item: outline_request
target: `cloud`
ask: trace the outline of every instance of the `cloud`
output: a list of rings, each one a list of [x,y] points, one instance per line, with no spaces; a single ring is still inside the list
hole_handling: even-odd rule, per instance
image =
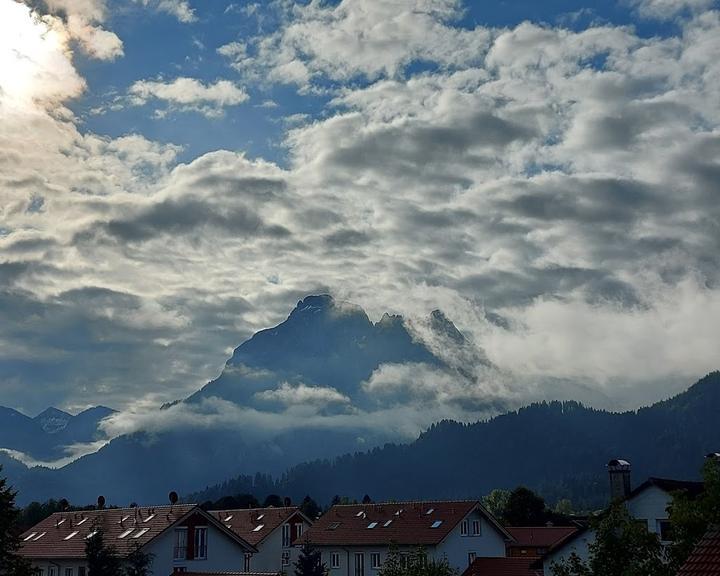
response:
[[[260,400],[274,402],[278,402],[286,406],[302,405],[325,406],[332,404],[345,404],[350,402],[350,398],[331,387],[309,386],[301,383],[293,386],[286,382],[283,382],[280,387],[274,390],[268,390],[256,393],[255,397]]]
[[[636,6],[640,14],[645,17],[664,19],[669,19],[685,12],[699,12],[714,6],[715,0],[633,0],[632,4]]]
[[[205,84],[195,78],[179,77],[171,81],[153,80],[139,80],[132,84],[128,91],[131,104],[138,106],[144,105],[153,100],[159,100],[168,103],[168,111],[192,111],[200,113],[208,117],[217,117],[222,115],[225,107],[236,106],[248,100],[249,96],[242,88],[227,80],[218,80],[214,83]]]
[[[685,12],[674,35],[643,37],[629,27],[594,25],[578,31],[531,23],[499,29],[459,27],[462,5],[455,2],[372,2],[312,3],[285,11],[279,30],[220,49],[241,73],[264,84],[297,82],[299,91],[324,90],[329,101],[320,112],[287,125],[285,166],[232,151],[216,151],[185,160],[180,146],[152,141],[138,133],[113,139],[88,132],[65,106],[86,88],[72,63],[66,13],[34,18],[28,7],[4,1],[14,29],[32,31],[20,58],[0,40],[5,66],[0,66],[0,229],[1,380],[4,400],[36,411],[41,383],[44,403],[103,403],[131,410],[118,418],[113,432],[167,426],[186,416],[193,422],[228,422],[242,418],[272,430],[305,425],[304,417],[318,426],[395,426],[407,436],[438,417],[477,418],[503,406],[545,397],[582,398],[600,406],[633,407],[678,391],[711,368],[718,339],[709,323],[717,306],[720,263],[717,191],[720,142],[720,15],[714,10]],[[407,315],[415,336],[424,340],[447,362],[446,370],[419,365],[386,365],[364,384],[368,401],[378,401],[365,411],[341,401],[318,407],[335,396],[332,389],[286,385],[266,392],[276,412],[243,410],[225,403],[157,411],[156,405],[186,396],[217,375],[233,348],[255,331],[281,322],[300,296],[325,291],[362,305],[375,320],[386,311]],[[158,106],[161,113],[190,110],[214,117],[248,99],[243,87],[224,79],[211,83],[182,78],[141,80],[129,90],[137,104]],[[423,318],[438,307],[457,324],[467,341],[439,337]],[[102,4],[91,4],[86,14],[103,23]],[[153,408],[132,409],[137,398]]]
[[[172,16],[182,23],[192,23],[196,21],[197,17],[194,10],[187,0],[134,0],[144,6],[149,7],[155,10]]]

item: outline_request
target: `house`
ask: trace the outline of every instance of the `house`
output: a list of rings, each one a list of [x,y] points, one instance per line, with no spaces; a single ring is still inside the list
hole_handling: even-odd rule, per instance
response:
[[[551,547],[556,546],[579,530],[577,527],[544,526],[542,527],[505,527],[513,538],[513,541],[508,542],[506,546],[506,555],[509,557],[540,557],[545,555]]]
[[[499,558],[476,558],[474,562],[463,572],[462,576],[543,576],[542,569],[534,566],[536,558],[513,557]]]
[[[195,505],[172,505],[168,506],[143,507],[55,513],[22,534],[20,554],[29,559],[39,576],[86,576],[87,568],[85,549],[87,540],[99,530],[103,532],[106,544],[113,546],[121,558],[126,558],[138,545],[143,552],[153,555],[152,575],[167,576],[175,572],[196,571],[223,571],[243,569],[245,554],[257,552],[254,547],[211,515]]]
[[[651,477],[635,488],[631,489],[631,465],[627,460],[613,459],[607,465],[610,481],[610,493],[613,501],[622,501],[627,509],[629,514],[639,522],[643,522],[649,531],[657,534],[662,544],[671,544],[672,536],[668,510],[673,498],[673,494],[683,490],[691,496],[698,496],[703,490],[704,483]],[[551,547],[543,561],[546,576],[551,573],[550,568],[553,562],[559,562],[570,557],[574,553],[583,560],[587,560],[589,553],[589,545],[595,540],[595,532],[590,527],[579,531],[556,545]]]
[[[720,576],[720,527],[714,526],[709,529],[698,543],[686,561],[680,569],[677,576]]]
[[[244,571],[271,572],[291,571],[300,550],[294,545],[302,542],[302,537],[312,524],[311,520],[300,511],[299,507],[270,507],[251,509],[219,510],[209,512],[214,517],[241,538],[256,548],[257,552],[248,555],[243,567]]]
[[[381,568],[392,548],[404,558],[421,548],[428,558],[447,561],[451,567],[463,571],[478,557],[501,557],[505,555],[505,544],[512,537],[478,501],[426,501],[349,505],[336,505],[314,523],[306,535],[312,545],[320,549],[331,576],[372,576]]]

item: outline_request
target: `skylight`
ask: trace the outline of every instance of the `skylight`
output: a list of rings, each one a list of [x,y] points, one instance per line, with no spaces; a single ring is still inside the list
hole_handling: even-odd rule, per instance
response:
[[[25,537],[23,541],[28,541],[32,539],[33,537],[37,535],[37,532],[34,532],[32,533],[26,537]]]
[[[333,522],[328,526],[328,530],[335,530],[342,524],[339,522]]]
[[[66,519],[64,518],[60,520],[56,523],[56,526],[58,526],[62,525],[65,521]]]
[[[144,528],[142,529],[141,529],[134,535],[133,536],[134,539],[140,538],[142,536],[150,530],[150,528]]]
[[[437,520],[432,523],[431,528],[439,528],[443,522],[442,520]]]
[[[124,518],[123,516],[119,522],[120,524],[121,522],[121,524],[129,519],[129,516],[124,516]]]
[[[232,514],[228,515],[225,519],[224,522],[229,522],[233,517],[233,515]]]
[[[89,539],[96,535],[99,532],[97,530],[90,532],[86,537],[86,539]]]
[[[143,520],[144,523],[149,521],[153,519],[156,515],[155,513],[154,513],[150,515]]]
[[[118,536],[118,539],[122,539],[128,536],[129,534],[133,532],[134,528],[130,528],[122,533]]]
[[[86,522],[88,519],[89,518],[85,517],[77,523],[77,526],[79,526]]]
[[[46,532],[42,532],[34,538],[33,537],[33,541],[37,541],[41,538],[46,534]]]
[[[360,517],[364,515],[366,513],[363,511],[361,511],[356,514],[356,517]]]
[[[401,516],[400,515],[404,510],[405,509],[400,509],[395,512],[396,517],[397,516]]]
[[[429,515],[433,513],[434,512],[434,508],[429,508],[431,509],[427,510],[426,515]]]
[[[392,519],[390,519],[385,522],[383,526],[386,527],[387,527],[392,523]]]
[[[257,526],[253,529],[253,532],[259,532],[264,526],[264,524],[261,524]]]
[[[257,518],[258,521],[262,519],[263,519],[265,514],[260,514]]]
[[[69,540],[78,534],[78,531],[74,531],[69,534],[69,535],[64,538],[65,541]]]
[[[367,527],[368,529],[372,529],[376,527],[378,524],[378,522],[371,522]]]

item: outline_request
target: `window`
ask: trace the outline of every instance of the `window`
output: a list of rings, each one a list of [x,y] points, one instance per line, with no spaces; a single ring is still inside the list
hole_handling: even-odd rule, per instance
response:
[[[207,537],[208,529],[204,527],[195,529],[194,550],[194,559],[207,559]]]
[[[34,532],[32,533],[26,537],[25,537],[23,541],[28,541],[30,540],[37,535],[37,532]]]
[[[56,527],[58,527],[64,523],[66,519],[64,518],[56,522]],[[54,572],[54,568],[50,570],[53,570]]]
[[[475,536],[480,536],[482,535],[482,531],[481,522],[479,519],[474,519],[476,520],[472,520],[472,535]]]
[[[252,554],[250,553],[245,553],[244,558],[244,572],[250,572],[251,570],[251,560]]]
[[[85,523],[88,519],[89,518],[85,517],[77,523],[77,526],[79,526]]]
[[[429,515],[433,513],[434,512],[434,508],[431,508],[427,510],[426,515]]]
[[[137,533],[132,536],[132,538],[137,539],[144,535],[146,533],[151,529],[149,528],[144,528],[140,530]]]
[[[633,520],[633,521],[647,530],[649,530],[649,527],[648,520],[646,519],[637,518]]]
[[[390,519],[385,522],[383,526],[385,527],[389,527],[392,522],[392,519]]]
[[[79,568],[78,566],[78,576],[86,576],[86,569],[84,566],[80,566]]]
[[[66,568],[65,571],[65,576],[73,576],[74,570],[73,568]]]
[[[369,529],[374,529],[378,524],[378,522],[372,522],[366,527]]]
[[[467,536],[468,534],[468,521],[466,520],[462,520],[460,528],[460,532],[461,536]]]
[[[261,514],[257,517],[257,521],[259,521],[263,519],[265,514]]]
[[[224,522],[230,522],[232,520],[233,516],[234,515],[230,514],[229,515],[225,517]]]
[[[282,545],[285,549],[286,548],[290,546],[291,539],[290,534],[290,525],[286,523],[287,524],[283,524],[282,529]]]
[[[374,552],[375,553],[371,553],[371,568],[374,569],[379,569],[381,566],[380,553]]]
[[[129,528],[131,529],[126,530],[119,535],[118,538],[119,539],[123,539],[127,537],[128,535],[134,531],[134,528]]]
[[[342,524],[339,522],[333,522],[328,526],[328,530],[335,530]]]
[[[90,539],[98,533],[98,531],[97,530],[90,532],[86,537],[86,539]]]
[[[49,576],[56,576],[55,568],[54,567],[50,567],[48,570],[48,572]]]
[[[364,553],[355,553],[355,557],[354,574],[353,576],[364,576]]]
[[[290,563],[290,552],[285,550],[282,554],[282,566],[288,566]]]
[[[437,520],[432,523],[431,528],[435,529],[440,527],[441,526],[443,521],[441,520]]]
[[[469,566],[475,561],[476,557],[476,553],[474,552],[469,552],[468,555],[468,566]]]
[[[33,537],[33,541],[37,541],[41,539],[46,533],[47,532],[42,532],[34,538]]]
[[[264,524],[260,524],[254,528],[253,531],[254,532],[259,532],[264,526]]]
[[[298,523],[295,523],[295,539],[298,540],[302,537],[304,526],[302,522]]]
[[[187,553],[187,528],[178,528],[175,532],[175,542],[173,558],[176,560],[182,559],[182,560],[186,559]]]
[[[152,514],[146,517],[143,521],[143,523],[149,522],[149,521],[153,519],[156,515],[155,513]]]
[[[72,532],[63,539],[66,541],[71,539],[78,534],[78,531],[74,531]]]
[[[122,517],[120,521],[118,523],[122,525],[123,523],[129,519],[129,516],[127,515],[123,517]]]
[[[336,569],[340,568],[340,554],[337,552],[332,552],[331,555],[331,567],[332,569]]]
[[[672,527],[669,520],[657,520],[658,531],[660,536],[660,540],[664,542],[674,541],[674,536],[673,532]]]

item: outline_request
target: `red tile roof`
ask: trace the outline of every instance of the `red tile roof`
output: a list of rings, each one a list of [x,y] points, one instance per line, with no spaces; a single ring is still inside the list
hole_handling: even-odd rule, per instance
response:
[[[183,574],[183,576],[277,576],[281,573],[277,572],[249,572],[227,571],[222,571],[218,572],[175,572],[172,574]]]
[[[462,576],[542,576],[543,572],[542,568],[534,568],[530,566],[535,563],[536,558],[516,558],[502,557],[498,558],[490,557],[479,557],[466,569]]]
[[[425,546],[438,544],[473,510],[479,510],[494,527],[506,538],[511,538],[479,501],[427,501],[423,502],[410,502],[346,505],[336,505],[318,519],[306,534],[313,545],[388,545],[392,544]]]
[[[547,548],[557,545],[577,531],[576,527],[506,527],[506,529],[516,541],[508,544],[511,547],[538,547]]]
[[[720,527],[714,526],[705,533],[679,571],[677,576],[720,576]]]
[[[137,544],[144,546],[167,529],[181,521],[196,514],[202,515],[233,539],[250,549],[253,547],[194,504],[184,505],[143,507],[55,513],[21,535],[21,555],[30,558],[74,559],[85,557],[86,538],[99,527],[103,530],[106,543],[114,546],[119,555],[126,556]]]
[[[267,508],[223,510],[209,511],[211,515],[235,533],[253,545],[260,543],[276,529],[296,515],[310,523],[308,519],[300,512],[299,507],[270,507]]]

